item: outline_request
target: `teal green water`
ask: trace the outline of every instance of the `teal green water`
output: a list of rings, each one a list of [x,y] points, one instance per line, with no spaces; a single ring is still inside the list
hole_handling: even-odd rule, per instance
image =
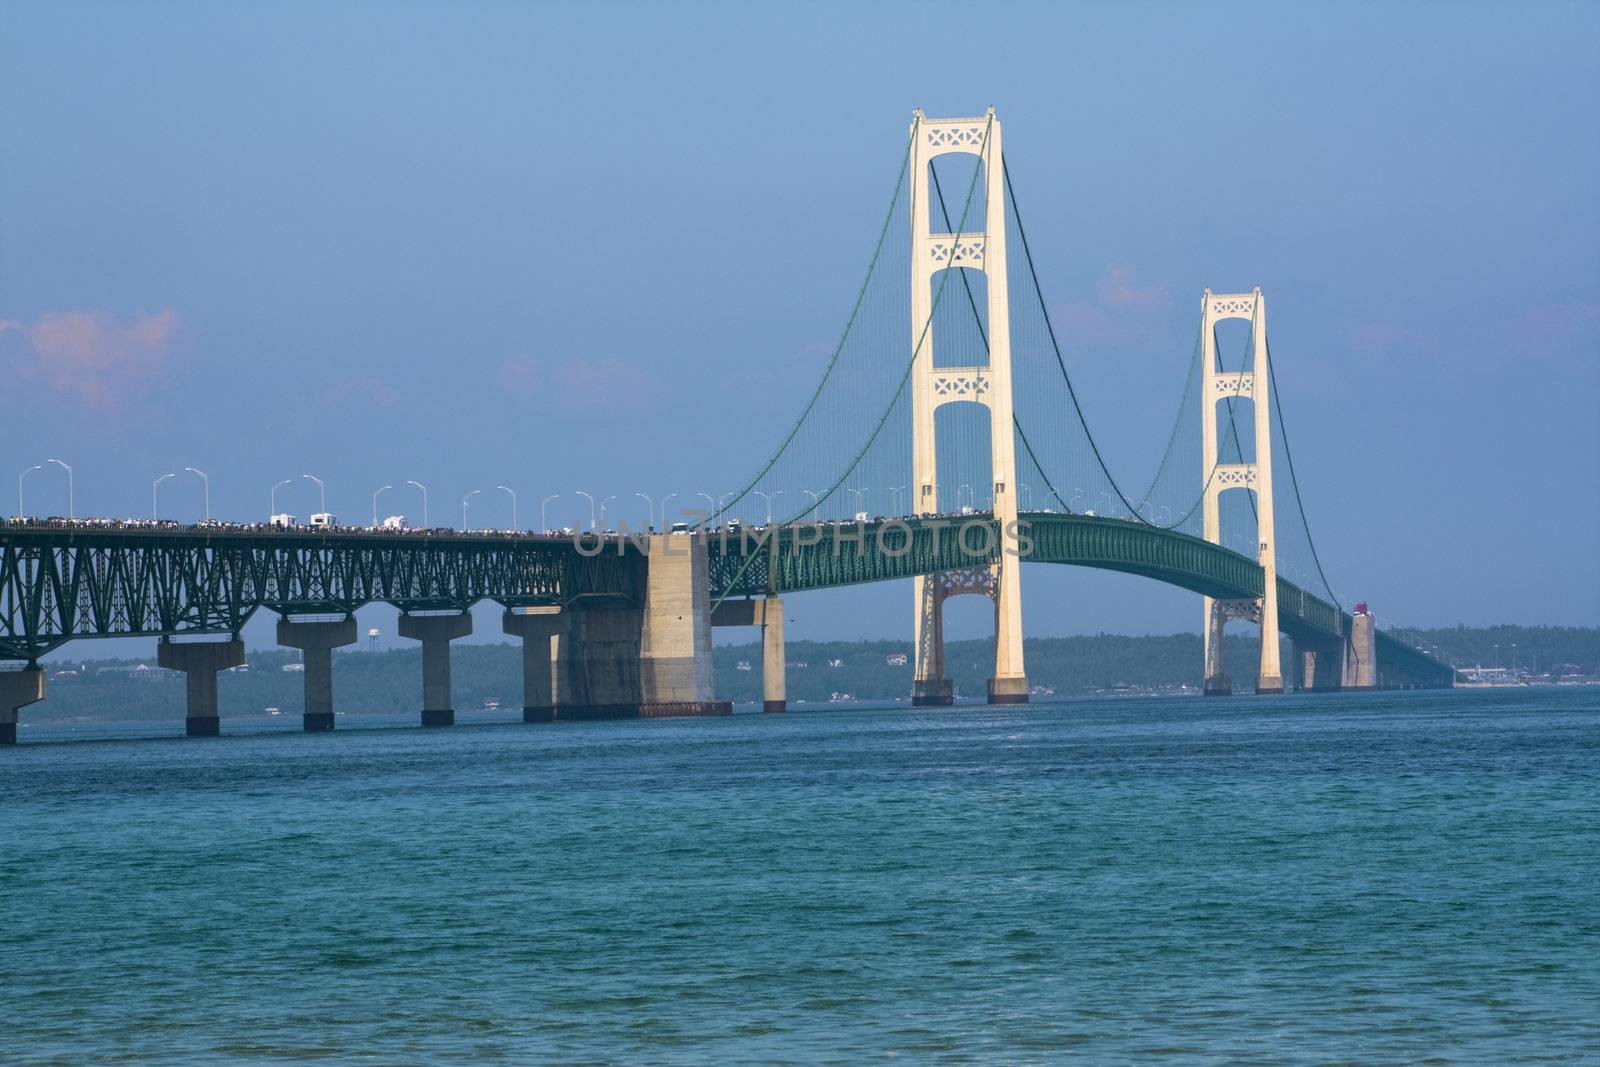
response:
[[[226,725],[234,737],[37,743],[72,732],[36,726],[0,758],[0,1063],[458,1063],[957,1062],[1509,1062],[1525,1058],[1600,1059],[1600,690],[1525,690],[1268,698],[1076,701],[1024,709],[856,710],[676,721],[371,729],[303,736],[282,720]]]

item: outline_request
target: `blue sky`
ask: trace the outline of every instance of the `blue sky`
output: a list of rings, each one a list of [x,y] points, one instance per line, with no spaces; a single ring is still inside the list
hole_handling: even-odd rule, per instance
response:
[[[255,519],[280,478],[283,509],[306,515],[317,503],[306,470],[326,479],[332,509],[362,519],[375,486],[417,479],[433,487],[433,520],[458,522],[460,495],[475,487],[474,522],[510,524],[502,482],[520,489],[524,520],[547,493],[576,519],[580,487],[643,507],[631,494],[731,489],[773,442],[847,312],[915,106],[935,115],[999,110],[1046,281],[1092,421],[1119,470],[1147,472],[1159,456],[1192,341],[1199,290],[1263,287],[1271,301],[1273,349],[1313,526],[1336,587],[1415,623],[1600,623],[1600,418],[1600,96],[1598,10],[1588,4],[1053,5],[7,4],[0,47],[5,165],[0,167],[0,354],[10,393],[1,474],[58,456],[75,464],[79,513],[145,515],[153,476],[192,465],[209,470],[214,514]],[[1026,625],[1032,634],[1197,629],[1196,598],[1133,578],[1038,566],[1025,572]],[[910,592],[894,587],[795,597],[791,636],[907,636]],[[187,474],[163,486],[165,513],[198,518],[199,482]],[[29,476],[30,512],[65,511],[59,471]],[[954,635],[989,633],[986,607],[954,604]],[[396,491],[387,510],[417,511],[414,490]]]

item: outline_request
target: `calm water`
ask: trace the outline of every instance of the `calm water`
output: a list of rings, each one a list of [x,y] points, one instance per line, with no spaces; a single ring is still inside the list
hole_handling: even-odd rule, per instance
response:
[[[909,1062],[1108,1060],[1187,1062],[1600,1060],[1600,691],[1543,691],[1084,701],[1021,709],[853,710],[663,722],[363,730],[304,736],[283,718],[224,739],[78,741],[0,751],[0,1062],[27,1063],[858,1062],[895,1055]],[[35,726],[28,742],[72,733]]]

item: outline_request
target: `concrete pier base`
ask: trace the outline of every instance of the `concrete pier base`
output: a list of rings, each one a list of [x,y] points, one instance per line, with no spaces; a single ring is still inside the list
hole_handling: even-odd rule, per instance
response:
[[[1375,619],[1369,614],[1362,612],[1352,615],[1351,632],[1346,643],[1340,687],[1345,690],[1363,691],[1377,689],[1378,683]]]
[[[1226,640],[1225,627],[1228,615],[1224,602],[1207,598],[1205,602],[1206,626],[1204,648],[1202,693],[1206,696],[1232,696],[1233,689],[1225,667],[1226,661],[1225,652]]]
[[[334,729],[334,716],[332,694],[331,649],[356,643],[356,622],[352,616],[340,621],[330,622],[292,622],[288,618],[280,619],[277,625],[277,641],[280,645],[302,650],[304,665],[304,708],[303,725],[307,733]]]
[[[399,619],[398,635],[422,642],[423,702],[421,726],[448,726],[455,722],[452,697],[449,641],[472,633],[472,619],[469,613],[442,615],[420,615],[402,614]]]
[[[702,535],[668,534],[650,536],[645,563],[643,607],[608,600],[574,605],[568,629],[556,637],[556,717],[558,721],[609,718],[654,718],[732,714],[731,703],[714,699],[708,564],[705,539]]]
[[[242,665],[245,661],[244,641],[236,637],[226,641],[196,641],[180,643],[166,637],[158,643],[157,662],[160,667],[183,672],[186,677],[186,737],[215,736],[220,734],[217,672]]]
[[[1296,640],[1293,645],[1293,661],[1298,671],[1294,681],[1297,689],[1302,692],[1336,690],[1340,688],[1340,678],[1343,660],[1343,647],[1338,641],[1312,642]]]
[[[988,682],[988,702],[995,705],[1012,704],[1028,704],[1030,696],[1030,684],[1025,676],[991,678]]]
[[[768,713],[786,712],[786,650],[784,634],[783,602],[780,596],[770,595],[761,602],[761,615],[763,654],[763,712]]]
[[[18,671],[0,671],[0,745],[17,744],[18,713],[21,708],[44,699],[47,688],[45,672],[39,668],[28,668]]]
[[[913,682],[912,706],[948,706],[953,704],[953,684],[948,678],[934,678],[932,679],[918,679]]]
[[[712,627],[745,626],[760,626],[762,631],[762,700],[764,713],[780,713],[786,711],[786,650],[783,626],[783,602],[781,596],[769,595],[761,599],[726,600],[712,612],[711,623]]]
[[[522,658],[524,693],[523,721],[529,723],[554,722],[556,718],[554,671],[553,659],[555,652],[553,641],[567,626],[567,618],[556,609],[541,609],[528,612],[506,611],[502,618],[502,632],[521,638],[523,643]]]

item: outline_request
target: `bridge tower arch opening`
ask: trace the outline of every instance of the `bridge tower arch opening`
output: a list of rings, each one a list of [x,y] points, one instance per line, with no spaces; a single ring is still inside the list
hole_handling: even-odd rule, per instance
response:
[[[996,606],[995,668],[987,687],[991,703],[1026,703],[1030,692],[1023,659],[1009,305],[1006,266],[1006,233],[1001,125],[992,108],[979,118],[931,119],[916,111],[911,130],[911,283],[913,480],[910,511],[918,516],[941,511],[936,410],[944,404],[965,401],[986,406],[989,418],[989,483],[975,497],[989,499],[1001,534],[994,563],[915,578],[914,597],[916,666],[912,696],[914,705],[951,704],[953,689],[944,674],[942,608],[946,598],[967,593],[989,596]],[[981,291],[984,305],[980,316],[987,334],[987,356],[979,349],[968,362],[937,358],[935,295],[941,308],[956,300],[962,308]],[[951,225],[962,232],[944,232],[944,212],[937,206],[931,184],[933,160],[951,153],[970,155],[977,169],[954,195],[966,209],[952,216]],[[985,284],[977,289],[962,283],[965,272],[982,272]],[[959,271],[935,285],[936,276],[955,267]]]
[[[1222,544],[1220,499],[1232,490],[1247,490],[1254,494],[1256,522],[1255,553],[1262,569],[1263,587],[1260,597],[1233,600],[1204,597],[1204,692],[1221,696],[1233,691],[1225,667],[1224,628],[1230,619],[1247,619],[1259,623],[1263,637],[1255,692],[1264,694],[1284,692],[1280,661],[1270,408],[1270,380],[1265,299],[1258,287],[1245,294],[1221,294],[1205,289],[1202,304],[1202,426],[1203,538],[1211,543]],[[1233,319],[1249,321],[1251,350],[1248,370],[1221,368],[1216,341],[1218,323]],[[1248,401],[1252,416],[1249,436],[1240,435],[1239,462],[1223,462],[1219,447],[1229,428],[1223,425],[1238,401]]]

